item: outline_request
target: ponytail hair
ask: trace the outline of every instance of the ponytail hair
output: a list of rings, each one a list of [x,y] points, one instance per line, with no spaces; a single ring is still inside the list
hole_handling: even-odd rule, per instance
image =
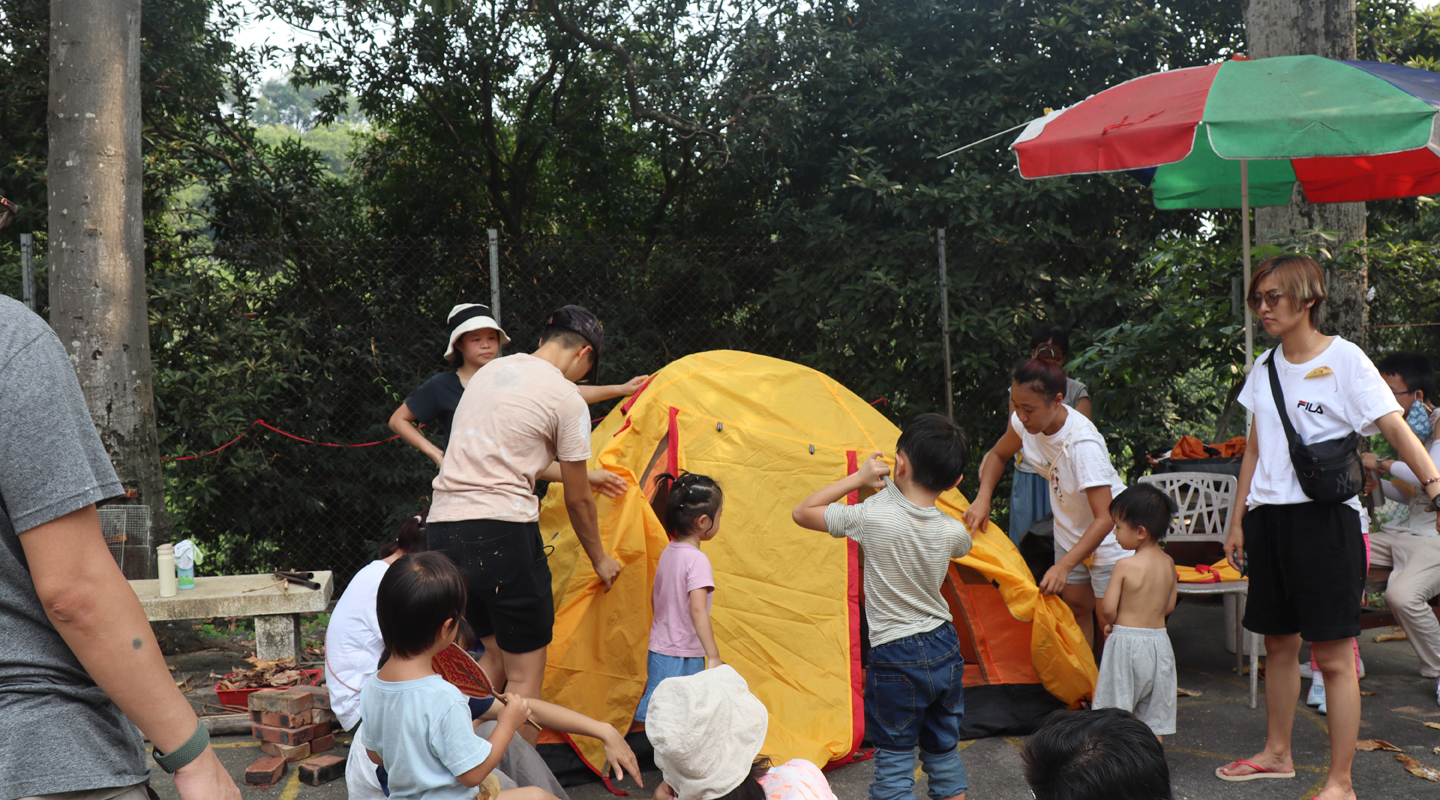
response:
[[[378,557],[382,559],[387,558],[399,551],[410,554],[428,551],[428,538],[427,517],[430,509],[427,507],[409,518],[402,524],[396,540],[387,543],[380,549]]]
[[[665,473],[656,477],[656,491],[651,502],[652,508],[661,521],[670,539],[691,533],[699,517],[709,515],[713,521],[723,502],[723,493],[719,485],[709,477],[682,471],[678,477]]]
[[[1051,405],[1057,395],[1064,396],[1067,386],[1067,376],[1062,366],[1058,361],[1047,358],[1033,358],[1022,361],[1014,370],[1012,376],[1013,382],[1045,397],[1047,405]]]

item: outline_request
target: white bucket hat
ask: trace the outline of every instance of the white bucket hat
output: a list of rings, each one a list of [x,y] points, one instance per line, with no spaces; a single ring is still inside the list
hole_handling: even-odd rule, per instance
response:
[[[486,305],[470,303],[463,303],[454,306],[447,316],[447,324],[452,328],[444,357],[448,359],[454,352],[454,342],[467,332],[488,328],[496,331],[501,345],[508,344],[510,340],[497,321],[492,317],[490,308]]]
[[[654,749],[655,762],[680,800],[713,800],[731,792],[746,780],[763,745],[768,728],[768,712],[763,703],[750,692],[744,678],[728,664],[688,676],[662,680],[652,695],[645,723],[646,733]]]

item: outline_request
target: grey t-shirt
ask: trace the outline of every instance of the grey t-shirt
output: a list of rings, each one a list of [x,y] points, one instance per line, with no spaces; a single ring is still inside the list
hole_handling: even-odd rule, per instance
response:
[[[0,800],[40,794],[135,785],[148,777],[143,740],[134,726],[91,679],[46,616],[31,579],[18,534],[123,491],[96,432],[70,362],[57,336],[43,320],[13,298],[0,295],[0,530],[0,702]]]
[[[933,507],[916,506],[887,478],[885,488],[858,505],[830,504],[825,511],[826,528],[832,537],[853,539],[862,547],[864,558],[864,593],[872,647],[935,629],[952,621],[948,605],[940,592],[952,558],[961,558],[971,550],[972,539],[962,522]]]

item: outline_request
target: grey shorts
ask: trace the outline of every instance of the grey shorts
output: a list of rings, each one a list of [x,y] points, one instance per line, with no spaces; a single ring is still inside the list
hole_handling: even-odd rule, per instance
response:
[[[1088,566],[1083,563],[1073,568],[1067,577],[1067,584],[1074,585],[1089,583],[1096,598],[1103,597],[1108,587],[1115,564]],[[1057,561],[1069,551],[1062,550],[1057,543],[1055,550],[1055,557]]]
[[[1116,625],[1105,643],[1093,704],[1093,708],[1119,708],[1129,711],[1148,725],[1156,735],[1175,734],[1177,691],[1176,662],[1166,629],[1131,628]]]

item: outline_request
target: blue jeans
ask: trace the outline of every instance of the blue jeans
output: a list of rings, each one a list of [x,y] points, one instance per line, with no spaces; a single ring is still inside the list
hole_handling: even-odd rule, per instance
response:
[[[1013,472],[1010,511],[1009,537],[1017,546],[1033,524],[1052,512],[1048,482],[1038,474],[1024,472],[1017,469]]]
[[[876,745],[874,776],[869,789],[869,800],[910,800],[914,787],[914,750],[918,745],[932,800],[938,800],[963,793],[968,787],[966,772],[958,753],[960,723],[963,717],[963,665],[957,633],[951,623],[943,623],[938,628],[871,648],[866,676],[866,727]]]

